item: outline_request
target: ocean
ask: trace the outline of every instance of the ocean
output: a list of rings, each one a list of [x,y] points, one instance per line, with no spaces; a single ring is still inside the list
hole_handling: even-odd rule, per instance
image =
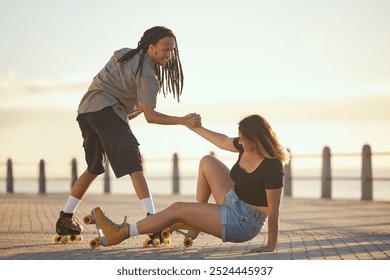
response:
[[[332,173],[334,178],[332,181],[332,198],[337,199],[346,199],[359,200],[361,195],[361,183],[359,170],[348,170],[336,171]],[[293,176],[306,177],[310,179],[293,179],[292,186],[292,196],[299,198],[321,198],[321,188],[320,171],[316,170],[293,170]],[[150,172],[146,174],[149,186],[152,194],[169,195],[173,193],[173,184],[171,172],[157,173]],[[378,201],[390,201],[390,182],[389,171],[383,170],[373,170],[373,200]],[[110,190],[111,194],[135,194],[134,189],[128,175],[118,179],[111,175],[110,186]],[[179,186],[181,195],[195,195],[196,191],[196,173],[190,172],[182,173]],[[62,178],[60,179],[47,179],[46,184],[46,193],[68,193],[71,188],[71,179]],[[39,189],[38,180],[28,179],[14,180],[14,193],[38,193]],[[103,176],[99,176],[91,186],[87,193],[104,193],[104,187]],[[6,183],[4,177],[0,182],[0,194],[6,193]],[[375,180],[375,177],[380,178],[380,180]],[[346,179],[336,179],[341,177]]]

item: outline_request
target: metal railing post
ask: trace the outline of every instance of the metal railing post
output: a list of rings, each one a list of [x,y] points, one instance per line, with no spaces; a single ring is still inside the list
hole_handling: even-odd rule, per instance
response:
[[[7,193],[14,193],[14,181],[13,174],[12,161],[13,160],[9,159],[7,161],[7,170],[6,187]]]
[[[110,165],[108,159],[106,159],[105,164],[104,182],[104,193],[110,193]]]
[[[173,184],[173,192],[174,194],[178,194],[180,191],[180,186],[179,167],[179,163],[178,154],[176,153],[174,153],[173,158],[173,178],[172,176]]]
[[[39,163],[39,194],[45,194],[46,192],[46,184],[45,167],[45,162],[42,158]]]
[[[321,198],[331,198],[331,179],[332,181],[331,172],[331,155],[330,148],[328,147],[324,147],[323,152],[323,156],[322,175],[321,179],[322,185],[321,183],[322,188],[321,189],[322,193],[321,194]]]
[[[291,157],[290,160],[284,167],[284,196],[292,196],[292,174]]]
[[[372,200],[373,198],[373,181],[372,174],[371,149],[369,145],[364,145],[362,151],[362,165],[361,186],[361,200]]]
[[[71,188],[72,190],[73,186],[77,180],[78,179],[77,166],[77,162],[75,158],[73,158],[71,162]]]

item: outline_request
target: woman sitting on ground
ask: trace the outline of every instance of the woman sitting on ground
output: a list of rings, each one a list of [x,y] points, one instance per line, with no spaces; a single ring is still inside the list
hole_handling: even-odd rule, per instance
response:
[[[231,170],[215,157],[209,155],[202,158],[199,167],[196,198],[198,202],[176,202],[164,210],[132,224],[124,223],[120,225],[114,224],[104,213],[100,208],[95,208],[92,212],[97,225],[103,232],[105,236],[102,245],[106,246],[115,245],[132,236],[158,232],[176,223],[183,223],[196,230],[207,233],[220,238],[225,242],[244,242],[253,239],[261,230],[266,220],[268,219],[268,243],[256,251],[274,251],[277,245],[279,222],[279,210],[282,196],[283,180],[283,164],[287,163],[290,157],[288,152],[280,143],[275,133],[267,121],[259,115],[252,115],[240,121],[238,129],[238,137],[234,138],[209,130],[203,127],[192,128],[193,131],[223,150],[239,153],[238,159]],[[207,203],[212,194],[216,203]]]

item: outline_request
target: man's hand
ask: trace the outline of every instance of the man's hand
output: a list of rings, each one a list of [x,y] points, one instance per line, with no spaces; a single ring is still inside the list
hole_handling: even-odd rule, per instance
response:
[[[198,114],[194,113],[190,113],[185,116],[185,125],[190,129],[197,128],[195,127],[200,127],[202,125],[201,120],[201,116]]]

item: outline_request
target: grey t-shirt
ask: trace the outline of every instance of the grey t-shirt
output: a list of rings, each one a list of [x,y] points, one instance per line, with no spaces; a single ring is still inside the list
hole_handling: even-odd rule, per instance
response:
[[[145,54],[142,67],[142,74],[140,77],[139,72],[135,75],[139,63],[140,55],[138,52],[132,59],[126,62],[119,63],[116,61],[131,49],[124,48],[114,52],[114,54],[105,66],[94,78],[87,92],[83,97],[79,105],[78,112],[80,114],[98,111],[108,106],[112,106],[117,114],[125,121],[128,122],[128,116],[139,111],[137,104],[140,103],[156,108],[157,96],[160,89],[158,81],[156,76],[154,64],[148,54]]]

